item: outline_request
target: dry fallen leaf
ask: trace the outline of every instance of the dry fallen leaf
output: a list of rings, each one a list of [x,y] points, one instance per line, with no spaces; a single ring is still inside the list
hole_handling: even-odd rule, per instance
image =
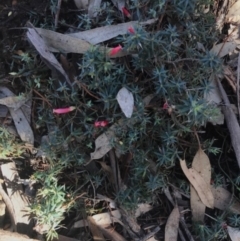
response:
[[[117,100],[119,104],[121,109],[127,118],[131,118],[133,112],[134,102],[133,94],[128,90],[124,87],[120,89],[117,95]]]
[[[102,0],[89,0],[88,13],[89,17],[91,18],[96,17],[100,8],[100,7]]]
[[[190,182],[193,186],[197,192],[201,200],[205,205],[206,206],[210,208],[214,208],[214,198],[212,192],[211,193],[210,183],[208,184],[196,170],[192,168],[187,168],[185,160],[180,160],[180,164],[183,171],[185,175]]]
[[[99,226],[99,228],[103,234],[108,240],[119,241],[127,241],[124,237],[117,232],[114,227],[110,226],[107,227]]]
[[[221,58],[233,51],[235,48],[236,50],[237,45],[234,41],[232,42],[226,42],[218,44],[214,46],[213,47],[210,51],[210,52],[216,54],[214,55],[218,55],[219,58]]]
[[[115,25],[109,25],[102,27],[100,27],[89,30],[78,32],[67,34],[69,36],[84,40],[94,45],[98,44],[111,39],[118,36],[119,35],[123,35],[129,33],[128,29],[131,27],[135,28],[139,25],[142,26],[149,25],[154,23],[158,20],[156,19],[150,19],[144,22],[132,21]],[[40,31],[42,31],[39,33],[46,31],[41,29]]]
[[[121,9],[125,7],[125,0],[111,0],[114,5],[121,11],[123,10]]]
[[[121,218],[121,215],[119,211],[117,210],[113,210],[115,211],[111,211],[111,213],[104,213],[93,215],[92,217],[95,221],[97,225],[102,226],[109,225],[116,221],[117,220]],[[74,228],[78,228],[85,227],[87,225],[86,220],[80,220],[74,223]]]
[[[178,232],[180,216],[179,210],[177,206],[172,210],[172,211],[167,221],[165,229],[165,241],[177,241]]]
[[[100,228],[98,226],[93,218],[94,217],[90,217],[90,215],[87,219],[88,221],[88,225],[92,234],[93,238],[94,241],[105,241],[105,239],[102,233]]]
[[[46,64],[52,71],[57,70],[57,71],[61,76],[64,80],[65,82],[71,85],[71,83],[66,73],[63,68],[52,53],[49,51],[47,43],[44,40],[40,35],[35,28],[28,28],[27,35],[27,36],[29,40],[36,49],[41,56],[43,60]]]
[[[16,110],[18,109],[27,102],[30,96],[26,95],[27,96],[23,95],[19,95],[21,96],[11,96],[3,98],[0,99],[0,104],[4,105],[10,108],[14,108],[12,109]]]
[[[218,111],[217,115],[214,116],[214,119],[210,117],[208,121],[214,125],[219,124],[217,125],[222,125],[224,122],[224,116],[221,110],[221,106],[217,106],[222,102],[222,99],[219,90],[217,86],[216,81],[214,78],[214,75],[212,74],[209,79],[210,83],[210,88],[211,88],[209,92],[208,93],[204,93],[204,98],[209,104],[214,105],[215,105]]]
[[[85,10],[87,10],[89,2],[89,0],[74,0],[75,4],[76,5],[78,9]]]
[[[35,28],[41,36],[44,41],[48,47],[49,51],[53,52],[72,53],[79,53],[81,54],[86,52],[91,48],[91,44],[84,40],[68,35],[66,35],[49,30],[39,28]],[[116,54],[117,55],[110,56],[110,58],[115,58],[125,56],[129,54],[129,53],[123,50]],[[99,50],[104,52],[104,53],[108,52],[113,48],[101,47],[100,45]]]
[[[232,241],[240,241],[240,230],[237,228],[233,228],[229,226],[227,226],[228,233]]]
[[[16,110],[12,108],[9,108],[10,113],[13,119],[15,126],[20,137],[22,141],[26,142],[33,145],[34,143],[34,137],[33,132],[30,125],[23,112],[21,108],[20,108]],[[4,87],[0,87],[0,92],[4,94],[7,97],[13,97],[14,95],[8,88]]]
[[[214,206],[219,209],[222,210],[226,210],[231,211],[231,212],[236,214],[240,214],[240,202],[228,191],[222,187],[216,187],[218,188],[211,187],[212,192],[214,196]]]
[[[115,137],[114,136],[114,132],[110,130],[108,130],[108,131],[104,133],[97,137],[97,139],[95,141],[95,150],[92,154],[91,152],[91,160],[99,159],[101,158],[112,149],[112,147],[110,143],[111,138]]]
[[[210,162],[208,157],[201,148],[200,148],[194,157],[192,164],[192,168],[194,168],[203,178],[206,182],[206,183],[210,183],[211,177],[211,167]],[[194,221],[203,222],[204,220],[205,210],[205,206],[200,199],[195,189],[191,184],[190,186],[190,194],[191,192],[190,200],[192,212],[192,216]]]
[[[135,218],[137,218],[141,215],[144,214],[149,211],[153,208],[150,204],[145,203],[142,203],[137,205],[138,206],[136,210],[135,211]]]

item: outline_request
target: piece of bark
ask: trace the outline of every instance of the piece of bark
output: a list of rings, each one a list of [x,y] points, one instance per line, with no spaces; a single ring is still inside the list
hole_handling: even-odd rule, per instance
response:
[[[0,229],[0,241],[40,241],[36,239],[31,239],[24,235],[22,235],[18,233],[14,232],[15,233],[7,231]]]
[[[29,201],[25,195],[22,188],[22,184],[18,184],[19,177],[18,173],[16,169],[15,163],[11,162],[13,163],[9,163],[1,165],[1,169],[2,173],[5,183],[8,195],[12,203],[16,220],[17,232],[24,234],[26,234],[31,237],[33,232],[33,222],[29,220]]]

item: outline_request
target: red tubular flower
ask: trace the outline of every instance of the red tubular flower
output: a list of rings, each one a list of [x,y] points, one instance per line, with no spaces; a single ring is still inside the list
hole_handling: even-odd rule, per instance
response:
[[[166,102],[164,103],[162,108],[164,109],[168,109],[169,107],[168,103]]]
[[[94,123],[94,127],[104,127],[108,125],[110,123],[106,120],[102,121],[95,121]]]
[[[76,109],[76,107],[72,106],[64,108],[53,109],[53,113],[60,114],[65,114],[70,112]]]
[[[135,34],[135,31],[133,27],[129,27],[128,29],[129,33],[134,34]]]
[[[111,56],[115,55],[116,54],[122,50],[122,46],[120,45],[119,45],[116,47],[111,49],[110,53],[108,54]]]
[[[128,10],[124,7],[123,6],[122,11],[124,15],[125,16],[129,18],[131,18],[131,15]]]

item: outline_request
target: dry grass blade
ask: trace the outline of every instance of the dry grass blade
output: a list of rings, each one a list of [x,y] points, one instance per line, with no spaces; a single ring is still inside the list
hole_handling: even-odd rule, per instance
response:
[[[172,210],[172,211],[168,219],[165,229],[165,241],[177,241],[178,233],[179,224],[180,216],[179,210],[177,206]]]
[[[213,195],[211,191],[210,184],[206,183],[206,182],[203,178],[195,169],[191,168],[187,168],[185,160],[180,160],[180,164],[183,171],[185,175],[190,182],[193,186],[197,192],[201,200],[206,206],[210,208],[214,208],[214,199]]]
[[[192,164],[192,168],[194,168],[203,178],[206,182],[206,183],[210,183],[211,177],[211,167],[210,162],[208,157],[201,148],[200,148],[194,157]],[[193,219],[194,221],[203,222],[204,220],[205,210],[205,206],[200,199],[194,187],[191,184],[190,189],[190,194],[191,192],[190,200],[192,212]]]

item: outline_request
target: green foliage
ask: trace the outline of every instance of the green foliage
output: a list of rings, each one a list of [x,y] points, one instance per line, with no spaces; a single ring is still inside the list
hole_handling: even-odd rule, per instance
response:
[[[31,211],[37,219],[37,225],[42,226],[46,228],[45,232],[47,232],[47,239],[50,240],[53,238],[58,236],[56,230],[60,228],[60,223],[64,218],[64,214],[68,211],[71,206],[73,200],[67,198],[67,193],[66,189],[64,185],[58,185],[57,177],[61,173],[62,167],[55,165],[55,166],[43,172],[37,172],[33,175],[33,179],[42,184],[42,188],[38,192],[34,202],[31,206]]]
[[[19,142],[21,141],[19,140],[5,128],[4,127],[0,127],[0,157],[1,159],[18,158],[25,152],[24,144]]]

